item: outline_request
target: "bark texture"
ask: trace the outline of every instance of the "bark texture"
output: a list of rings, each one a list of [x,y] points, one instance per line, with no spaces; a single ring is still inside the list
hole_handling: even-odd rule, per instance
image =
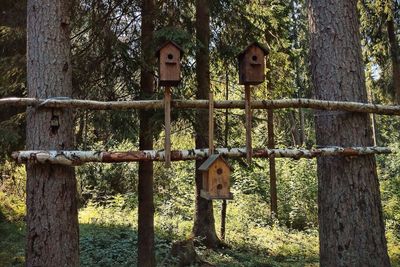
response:
[[[128,162],[151,161],[165,161],[165,150],[148,150],[120,152],[96,151],[60,151],[52,150],[48,151],[42,150],[32,150],[26,151],[13,152],[12,157],[19,163],[33,162],[40,163],[59,164],[73,166],[80,165],[86,162],[100,162],[107,163]],[[309,149],[289,149],[285,148],[281,149],[254,149],[254,157],[259,158],[291,158],[295,159],[334,156],[354,157],[359,156],[375,154],[388,154],[392,152],[390,148],[384,147],[326,147],[328,148]],[[190,150],[175,150],[171,152],[171,161],[199,160],[207,158],[211,154],[209,149],[192,149]],[[223,155],[224,157],[237,158],[246,156],[246,148],[216,148],[214,153]]]
[[[79,237],[76,192],[76,183],[74,169],[68,166],[27,164],[27,187],[26,192],[27,216],[26,266],[79,266]],[[47,98],[59,96],[70,97],[72,92],[72,85],[70,55],[70,1],[62,0],[28,0],[27,11],[27,70],[28,96],[34,98]],[[27,149],[73,149],[73,122],[71,110],[63,109],[45,109],[27,108]]]
[[[154,235],[154,210],[153,187],[153,163],[150,161],[140,161],[139,166],[138,197],[139,202],[138,213],[138,266],[144,266],[148,267],[155,266]],[[154,91],[154,83],[152,71],[155,61],[153,48],[154,22],[155,4],[154,0],[142,0],[141,47],[143,62],[147,62],[142,66],[141,75],[141,84],[142,98],[150,98]],[[140,120],[139,148],[142,150],[147,149],[153,149],[153,131],[152,122],[153,112],[141,110],[139,114]]]
[[[318,198],[319,210],[320,255],[320,266],[390,266],[387,250],[375,159],[373,155],[353,158],[332,157],[318,158],[318,170],[319,194]],[[361,48],[356,0],[310,0],[309,5],[309,22],[311,42],[311,64],[312,78],[316,99],[367,102],[365,82],[361,53]],[[339,145],[344,146],[368,146],[373,144],[370,117],[366,114],[343,112],[322,112],[316,112],[316,130],[317,144],[321,146]]]
[[[398,104],[400,103],[400,51],[398,42],[396,37],[396,33],[395,24],[392,18],[387,21],[387,29],[390,48],[391,59],[392,63],[392,68],[393,86],[397,105]]]
[[[197,42],[196,61],[196,76],[198,88],[196,92],[196,99],[207,99],[210,91],[209,47],[210,31],[209,23],[210,17],[208,0],[196,0],[196,36],[198,43]],[[204,160],[197,160],[195,167],[196,196],[195,205],[195,218],[192,232],[195,237],[199,237],[206,246],[214,248],[219,246],[220,241],[216,235],[212,201],[202,198],[200,194],[202,186],[202,174],[198,169]],[[195,127],[196,135],[195,140],[196,148],[208,147],[208,130],[207,111],[199,110],[196,117]]]
[[[141,109],[145,110],[160,109],[164,108],[164,100],[147,100],[125,101],[100,101],[90,100],[68,99],[64,97],[57,97],[50,99],[20,98],[12,97],[10,98],[4,98],[0,99],[0,106],[28,106],[44,108],[67,108],[72,109],[77,108],[95,110],[118,110]],[[338,110],[365,113],[371,113],[385,115],[400,115],[400,105],[385,105],[365,103],[350,101],[331,101],[299,98],[299,99],[263,100],[255,100],[251,101],[251,109],[274,109],[297,108],[306,108],[324,110]],[[178,109],[209,109],[209,100],[171,100],[171,107]],[[214,109],[245,109],[245,101],[235,100],[218,100],[214,102]]]

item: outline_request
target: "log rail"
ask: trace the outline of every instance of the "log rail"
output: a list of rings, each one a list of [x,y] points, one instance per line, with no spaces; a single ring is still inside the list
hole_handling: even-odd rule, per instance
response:
[[[164,150],[151,150],[135,151],[119,152],[97,151],[38,151],[20,151],[12,153],[12,158],[19,163],[33,163],[58,164],[72,166],[80,165],[89,162],[115,163],[120,162],[155,161],[165,161],[165,154]],[[293,148],[275,149],[253,149],[253,158],[291,158],[295,159],[306,158],[311,158],[325,156],[343,156],[350,157],[377,154],[388,154],[392,152],[390,148],[386,147],[323,147],[325,148],[302,149]],[[179,161],[203,159],[209,157],[208,149],[193,149],[189,150],[177,150],[171,151],[171,161]],[[214,153],[218,153],[230,158],[246,158],[246,148],[217,148]]]
[[[4,98],[0,99],[0,106],[30,106],[34,107],[82,109],[97,110],[118,110],[141,109],[164,109],[164,100],[148,100],[126,101],[105,101],[83,100],[64,98],[63,97],[46,99],[26,98],[13,98]],[[259,100],[251,100],[251,109],[273,109],[296,108],[307,108],[321,110],[338,110],[351,112],[372,113],[384,115],[400,115],[400,105],[385,105],[365,103],[341,101],[334,101],[310,99],[298,98],[300,99]],[[171,100],[171,107],[178,109],[207,109],[209,106],[208,100]],[[214,102],[214,109],[245,109],[245,101],[239,100],[220,100]]]
[[[119,152],[97,151],[51,151],[23,151],[13,152],[12,156],[18,163],[25,163],[29,162],[67,165],[71,166],[83,164],[87,162],[100,162],[107,163],[145,161],[165,161],[165,150],[160,150]],[[164,100],[111,101],[80,100],[61,97],[47,99],[25,98],[12,98],[0,98],[0,106],[23,106],[39,108],[65,108],[74,109],[107,110],[152,109],[164,109]],[[251,100],[251,109],[264,109],[307,108],[321,110],[341,111],[379,114],[384,115],[400,115],[400,106],[372,104],[366,103],[309,99],[298,98],[298,99],[262,100]],[[375,154],[388,154],[392,152],[390,148],[386,147],[324,147],[326,148],[303,149],[292,148],[278,149],[254,149],[253,158],[291,158],[295,159],[304,158],[311,158],[323,156],[359,156]],[[208,157],[208,149],[192,149],[190,150],[179,150],[171,151],[171,161],[200,159]],[[209,109],[209,100],[171,100],[171,107],[178,109]],[[245,109],[245,101],[237,100],[213,101],[215,109]],[[233,158],[246,157],[246,148],[219,148],[214,152]]]

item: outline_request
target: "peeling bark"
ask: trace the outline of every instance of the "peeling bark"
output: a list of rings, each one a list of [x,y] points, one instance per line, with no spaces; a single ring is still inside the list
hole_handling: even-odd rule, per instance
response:
[[[400,105],[384,105],[358,102],[345,100],[341,101],[310,99],[299,98],[299,99],[263,100],[251,100],[251,109],[274,109],[297,108],[307,108],[321,110],[328,110],[333,111],[338,110],[361,113],[372,113],[384,115],[400,115]],[[153,109],[164,109],[164,100],[116,101],[110,101],[106,102],[89,100],[65,99],[47,99],[25,98],[14,98],[4,98],[0,99],[0,106],[6,105],[13,106],[26,106],[38,108],[75,108],[95,110],[117,110],[140,109],[148,110]],[[171,100],[171,107],[178,109],[208,109],[209,105],[208,100]],[[235,100],[221,100],[219,101],[214,101],[214,109],[245,109],[245,101]]]
[[[80,165],[86,162],[93,162],[114,163],[118,162],[161,161],[165,161],[165,154],[164,150],[150,150],[136,151],[118,152],[96,151],[57,151],[33,150],[31,151],[24,151],[14,152],[11,157],[19,163],[25,163],[29,162],[36,163],[41,163],[58,164],[70,166]],[[295,159],[334,156],[354,157],[375,154],[388,154],[392,152],[390,148],[384,147],[326,147],[328,148],[302,149],[267,149],[254,149],[253,157],[258,158],[291,158]],[[209,149],[192,149],[190,150],[177,150],[171,151],[171,161],[197,160],[206,159],[209,155]],[[215,153],[232,158],[246,157],[246,148],[216,148]]]

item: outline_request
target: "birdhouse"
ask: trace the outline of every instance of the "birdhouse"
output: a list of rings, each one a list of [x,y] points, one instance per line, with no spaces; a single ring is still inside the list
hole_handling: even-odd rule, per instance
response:
[[[202,185],[201,196],[204,198],[209,200],[214,199],[232,199],[233,195],[230,191],[230,180],[231,168],[227,162],[223,158],[223,157],[217,154],[213,154],[198,168],[202,173],[202,178],[203,180]]]
[[[262,46],[259,43],[255,42],[246,47],[238,56],[239,66],[239,84],[244,85],[256,85],[262,83],[265,79],[265,56],[267,56],[269,52],[268,49]]]
[[[169,41],[165,43],[157,50],[156,55],[159,61],[159,82],[161,86],[177,86],[181,79],[181,67],[180,62],[183,52],[182,48],[173,42]]]

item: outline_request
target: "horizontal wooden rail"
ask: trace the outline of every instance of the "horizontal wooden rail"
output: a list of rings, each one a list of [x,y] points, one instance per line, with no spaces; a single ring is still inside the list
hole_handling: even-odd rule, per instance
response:
[[[163,100],[148,100],[126,101],[110,101],[106,102],[89,100],[82,100],[63,98],[40,99],[30,98],[2,98],[0,101],[0,106],[27,106],[53,108],[73,108],[97,110],[117,110],[140,109],[163,109],[164,105]],[[300,99],[261,100],[255,100],[251,101],[251,109],[272,109],[295,108],[308,108],[322,110],[339,110],[352,112],[371,113],[386,115],[400,115],[400,106],[396,105],[382,105],[356,102],[334,101],[298,98]],[[171,107],[178,109],[208,109],[208,100],[172,100]],[[214,109],[245,109],[245,102],[240,100],[222,100],[220,101],[214,101]]]
[[[19,163],[28,163],[26,162],[70,165],[68,166],[80,165],[86,162],[101,162],[106,163],[125,162],[148,161],[164,161],[165,155],[163,150],[145,150],[141,151],[116,152],[98,151],[20,151],[12,153],[12,157]],[[304,149],[291,148],[277,149],[253,149],[253,158],[269,158],[273,157],[298,159],[303,158],[310,158],[326,156],[358,156],[376,154],[388,154],[392,152],[390,148],[386,147],[324,147],[326,148]],[[171,161],[177,161],[202,159],[208,157],[208,149],[193,149],[191,150],[179,150],[171,151]],[[246,148],[217,148],[215,152],[230,158],[246,157]]]

